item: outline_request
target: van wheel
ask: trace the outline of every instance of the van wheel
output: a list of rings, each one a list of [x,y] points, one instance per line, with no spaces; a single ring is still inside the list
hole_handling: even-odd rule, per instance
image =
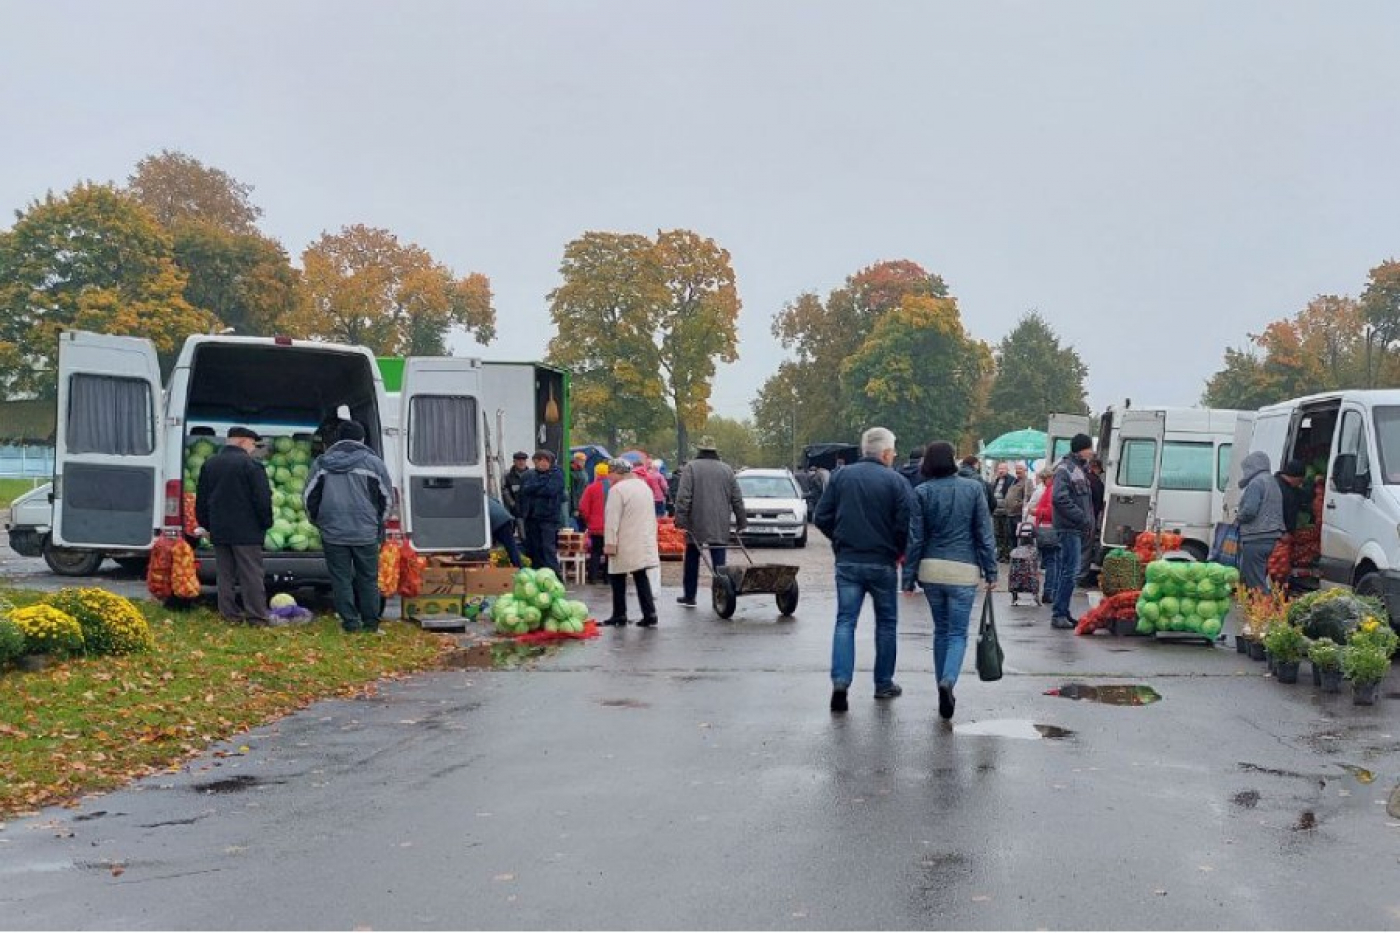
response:
[[[1355,587],[1355,591],[1358,596],[1371,597],[1381,600],[1382,604],[1385,605],[1384,588],[1380,574],[1375,572],[1368,572],[1361,576]]]
[[[43,555],[45,562],[51,571],[60,576],[83,577],[95,574],[104,560],[104,555],[100,552],[57,548],[46,542],[44,548]]]

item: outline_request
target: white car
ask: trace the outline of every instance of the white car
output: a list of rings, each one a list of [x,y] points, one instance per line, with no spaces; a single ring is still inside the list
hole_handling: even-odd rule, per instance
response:
[[[774,542],[791,541],[795,547],[805,547],[807,540],[807,505],[801,490],[790,472],[785,469],[745,469],[736,475],[743,496],[747,522],[744,538]]]

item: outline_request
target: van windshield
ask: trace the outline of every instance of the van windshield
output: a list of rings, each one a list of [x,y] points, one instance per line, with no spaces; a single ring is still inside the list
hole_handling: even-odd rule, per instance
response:
[[[1380,460],[1381,473],[1386,485],[1400,485],[1400,406],[1383,406],[1375,408],[1374,416],[1377,444]]]

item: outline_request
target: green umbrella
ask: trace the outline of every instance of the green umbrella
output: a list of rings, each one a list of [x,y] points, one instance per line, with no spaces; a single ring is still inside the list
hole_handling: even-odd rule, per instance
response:
[[[997,438],[983,449],[980,454],[981,458],[993,460],[1038,459],[1045,458],[1047,446],[1047,434],[1042,431],[1028,428],[1005,434]]]

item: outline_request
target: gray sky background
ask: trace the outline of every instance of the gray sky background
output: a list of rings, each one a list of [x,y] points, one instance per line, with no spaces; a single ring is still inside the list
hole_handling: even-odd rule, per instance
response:
[[[419,243],[457,270],[487,273],[495,289],[500,338],[482,354],[497,359],[539,357],[551,332],[544,295],[555,285],[563,244],[583,231],[691,227],[732,251],[742,300],[740,362],[721,371],[713,401],[720,413],[741,416],[782,355],[768,328],[783,303],[808,288],[824,292],[878,259],[909,258],[946,277],[973,334],[995,343],[1027,308],[1038,308],[1090,367],[1090,403],[1195,404],[1224,347],[1323,293],[1359,293],[1371,265],[1400,252],[1400,4],[1323,2],[1098,3],[654,2],[0,3],[0,209],[16,208],[82,178],[123,180],[141,155],[178,148],[253,184],[265,228],[295,256],[322,231],[361,221]]]

